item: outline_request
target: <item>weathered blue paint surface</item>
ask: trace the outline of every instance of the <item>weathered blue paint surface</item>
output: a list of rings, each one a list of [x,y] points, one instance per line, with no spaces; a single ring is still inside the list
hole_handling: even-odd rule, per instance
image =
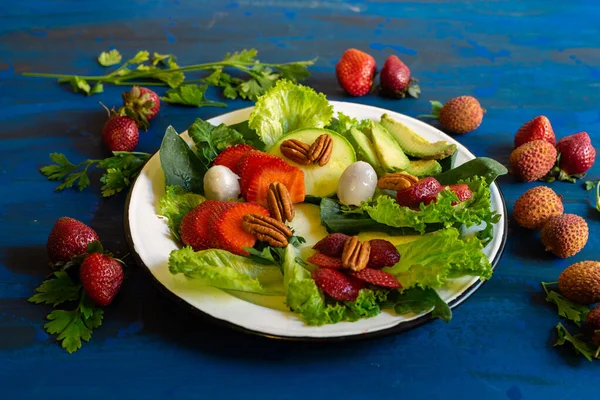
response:
[[[598,258],[600,215],[593,207],[591,194],[577,185],[555,183],[551,186],[563,196],[567,211],[585,216],[592,232],[586,250],[569,260],[557,260],[543,252],[536,234],[522,230],[510,221],[508,247],[493,279],[457,310],[450,324],[438,321],[401,335],[361,342],[316,345],[275,341],[236,333],[196,319],[162,297],[142,271],[135,271],[90,342],[74,355],[67,355],[42,329],[47,308],[25,302],[46,274],[45,239],[56,218],[67,214],[95,227],[107,247],[121,255],[127,253],[122,226],[124,195],[102,200],[97,184],[91,191],[58,193],[36,170],[48,162],[48,153],[59,150],[75,160],[104,156],[98,132],[106,115],[97,102],[118,105],[120,89],[112,87],[99,96],[85,98],[58,87],[54,81],[20,77],[22,71],[99,73],[94,56],[112,46],[129,55],[140,49],[177,54],[183,64],[216,60],[228,51],[256,46],[263,60],[284,61],[320,57],[308,83],[334,99],[374,105],[414,116],[428,112],[428,100],[446,100],[456,95],[475,94],[488,110],[481,128],[458,139],[475,153],[507,162],[515,130],[525,121],[541,113],[549,116],[559,137],[585,129],[600,144],[600,52],[597,27],[598,1],[449,2],[431,1],[396,2],[256,0],[198,2],[194,1],[76,1],[4,1],[0,27],[0,117],[2,121],[0,148],[0,387],[1,398],[73,398],[84,392],[88,399],[113,398],[261,398],[265,399],[348,398],[479,399],[598,398],[596,381],[600,363],[590,363],[566,350],[552,349],[552,328],[558,321],[555,310],[544,302],[538,282],[553,281],[570,262]],[[338,86],[333,73],[338,56],[349,46],[369,51],[381,66],[387,55],[396,53],[411,67],[423,90],[422,99],[398,101],[377,97],[347,98]],[[192,109],[165,106],[147,134],[143,132],[139,151],[155,151],[168,124],[184,130],[195,117],[209,118],[224,111],[216,108]],[[505,177],[499,181],[511,210],[514,202],[529,186]],[[244,101],[230,101],[228,110],[249,106]],[[600,163],[589,176],[599,178]]]

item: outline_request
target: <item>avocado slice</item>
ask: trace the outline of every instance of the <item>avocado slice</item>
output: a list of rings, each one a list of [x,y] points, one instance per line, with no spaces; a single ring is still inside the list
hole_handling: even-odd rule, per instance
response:
[[[409,166],[403,171],[417,177],[424,177],[429,176],[436,175],[442,172],[442,168],[439,162],[435,160],[411,160]]]
[[[412,130],[403,124],[393,119],[388,114],[383,114],[381,118],[381,125],[386,128],[407,155],[422,159],[430,159],[435,160],[445,158],[453,154],[456,150],[456,145],[444,141],[440,141],[431,143],[424,139]]]
[[[366,162],[370,164],[380,176],[383,174],[382,168],[377,157],[373,143],[369,139],[366,134],[356,128],[352,128],[347,134],[346,138],[351,143],[355,150],[358,160]]]
[[[369,135],[372,142],[380,164],[384,171],[389,173],[393,172],[402,171],[410,166],[410,161],[401,148],[391,135],[381,124],[372,121],[366,133]]]

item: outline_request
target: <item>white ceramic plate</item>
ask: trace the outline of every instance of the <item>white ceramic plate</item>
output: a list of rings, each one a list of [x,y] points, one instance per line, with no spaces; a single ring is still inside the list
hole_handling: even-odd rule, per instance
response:
[[[158,201],[165,190],[164,178],[157,153],[148,161],[130,191],[125,213],[126,235],[132,252],[140,265],[148,269],[155,281],[166,294],[188,305],[195,311],[209,316],[218,321],[245,331],[273,337],[308,340],[329,340],[373,336],[405,330],[421,324],[431,319],[429,314],[396,315],[393,311],[385,311],[376,317],[355,322],[345,322],[317,327],[307,325],[295,314],[287,310],[283,302],[283,297],[272,297],[253,295],[242,296],[210,287],[203,287],[181,276],[173,276],[168,270],[168,256],[171,251],[179,247],[171,237],[166,221],[156,215]],[[351,103],[331,101],[334,109],[356,118],[378,120],[383,113],[387,113],[393,118],[405,124],[426,139],[432,141],[445,140],[458,145],[455,166],[474,158],[473,154],[449,136],[427,124],[407,116],[379,108]],[[503,216],[494,229],[494,240],[483,250],[495,267],[499,260],[506,240],[506,206],[497,185],[491,185],[492,207]],[[471,295],[483,283],[476,277],[465,277],[455,280],[445,288],[439,291],[440,296],[454,308]],[[247,108],[209,119],[212,124],[235,124],[248,119],[253,108]],[[297,234],[303,236],[311,236],[304,226]],[[253,302],[245,301],[243,297]]]

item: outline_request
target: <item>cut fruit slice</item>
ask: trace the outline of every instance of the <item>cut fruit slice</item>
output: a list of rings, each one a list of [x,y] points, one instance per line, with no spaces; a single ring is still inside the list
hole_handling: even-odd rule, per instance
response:
[[[405,125],[393,119],[388,114],[383,114],[381,118],[381,123],[388,131],[407,155],[426,160],[435,160],[445,158],[453,154],[456,150],[456,145],[443,141],[434,142],[432,143],[427,141]]]
[[[209,221],[210,229],[212,229],[213,240],[215,247],[226,250],[239,255],[249,255],[243,247],[253,247],[256,242],[256,237],[246,232],[242,226],[242,220],[245,214],[255,214],[269,216],[268,210],[260,205],[247,203],[229,202],[227,206],[222,210],[212,213],[211,217]]]
[[[443,170],[439,162],[435,160],[412,160],[407,168],[403,171],[417,177],[425,177],[439,174]]]
[[[310,263],[319,267],[338,269],[343,269],[342,261],[340,257],[332,257],[321,253],[317,253],[305,260]]]
[[[239,144],[227,148],[217,156],[213,164],[214,165],[222,165],[228,167],[232,171],[239,176],[238,164],[240,160],[243,156],[251,151],[256,151],[257,149],[247,144]]]
[[[227,208],[230,203],[213,200],[206,200],[186,214],[183,218],[180,225],[180,236],[183,243],[190,246],[196,251],[204,250],[215,247],[212,240],[213,235],[209,221],[213,215],[218,214],[222,211]]]
[[[350,275],[365,282],[369,283],[373,285],[387,288],[396,289],[403,287],[398,280],[392,275],[386,272],[380,270],[369,268],[365,268],[360,271],[350,271]]]
[[[250,182],[250,178],[254,175],[259,168],[268,162],[278,158],[260,151],[252,151],[243,155],[240,159],[237,165],[238,175],[240,178],[240,190],[243,197],[244,197],[247,190],[247,183]]]
[[[307,195],[326,197],[333,195],[337,192],[338,181],[345,169],[351,164],[356,161],[356,154],[351,144],[343,137],[335,132],[324,129],[318,129],[304,129],[295,131],[281,137],[270,150],[270,154],[274,155],[283,159],[290,165],[298,168],[304,172],[304,183]],[[280,146],[283,141],[290,139],[295,139],[308,144],[312,144],[321,134],[326,134],[330,135],[333,141],[333,148],[330,160],[325,166],[313,165],[300,165],[284,157],[280,150]]]
[[[305,197],[304,180],[304,174],[299,168],[291,166],[286,163],[280,158],[275,157],[261,165],[248,174],[243,173],[242,184],[242,194],[247,201],[267,206],[267,194],[271,183],[278,182],[284,185],[288,190],[293,203],[303,202]]]
[[[354,148],[356,153],[357,159],[368,163],[373,167],[379,176],[383,175],[383,171],[380,164],[372,142],[370,140],[365,133],[353,127],[347,134],[347,138]]]
[[[379,162],[384,170],[389,173],[402,171],[409,167],[410,161],[401,148],[388,131],[380,124],[371,121],[369,129],[367,132],[374,146]]]

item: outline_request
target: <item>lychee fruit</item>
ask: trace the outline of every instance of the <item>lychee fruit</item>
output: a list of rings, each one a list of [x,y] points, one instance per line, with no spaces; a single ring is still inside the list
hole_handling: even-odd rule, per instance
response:
[[[587,242],[589,233],[587,224],[585,220],[579,216],[572,214],[563,214],[550,217],[544,225],[541,232],[541,240],[547,251],[551,251],[555,255],[561,258],[567,258],[576,254],[583,249]]]
[[[586,305],[592,304],[600,301],[600,262],[594,261],[583,261],[571,265],[564,270],[560,275],[558,281],[558,287],[560,292],[568,299],[575,302]]]
[[[544,177],[552,168],[556,162],[557,154],[556,148],[551,144],[545,141],[538,140],[526,143],[516,149],[511,153],[510,158],[511,173],[524,182],[531,182]]]
[[[432,102],[433,109],[432,113],[434,117],[439,118],[441,124],[444,129],[450,133],[458,134],[462,134],[470,132],[478,128],[482,122],[483,116],[486,110],[482,108],[478,100],[471,96],[459,96],[450,100],[443,105],[439,102]]]
[[[561,199],[552,189],[544,186],[539,186],[527,190],[515,203],[513,212],[513,216],[517,223],[521,226],[528,229],[541,229],[544,224],[550,217],[562,214],[564,209]]]

